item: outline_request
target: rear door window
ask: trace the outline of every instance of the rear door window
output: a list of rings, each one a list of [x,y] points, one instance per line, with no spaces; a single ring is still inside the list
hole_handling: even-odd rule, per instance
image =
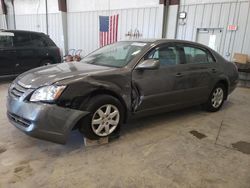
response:
[[[209,63],[214,62],[214,58],[212,57],[210,53],[209,53],[205,50],[201,49],[197,47],[185,46],[183,46],[183,50],[185,55],[185,59],[187,64],[198,64]]]
[[[46,41],[43,37],[38,35],[32,34],[31,37],[31,42],[32,46],[37,47],[44,47],[48,46],[47,42]]]
[[[15,33],[14,42],[15,47],[32,47],[31,39],[30,34],[21,33],[17,33],[16,35]]]

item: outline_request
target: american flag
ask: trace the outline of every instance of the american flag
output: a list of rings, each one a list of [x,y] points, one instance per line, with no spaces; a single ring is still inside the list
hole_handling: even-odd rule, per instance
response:
[[[108,16],[99,16],[100,24],[100,32],[99,37],[100,43],[100,47],[102,47],[109,44],[116,42],[117,42],[118,25],[118,21],[119,15],[117,14],[118,15]]]

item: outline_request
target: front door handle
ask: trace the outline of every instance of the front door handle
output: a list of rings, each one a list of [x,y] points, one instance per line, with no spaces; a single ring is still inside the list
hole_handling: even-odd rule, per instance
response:
[[[177,72],[176,77],[182,77],[184,75],[182,73],[178,73]]]

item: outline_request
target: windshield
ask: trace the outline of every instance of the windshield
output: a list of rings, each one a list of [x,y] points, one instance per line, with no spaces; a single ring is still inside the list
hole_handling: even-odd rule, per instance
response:
[[[137,54],[141,52],[141,50],[148,44],[144,42],[118,42],[113,44],[112,44],[99,49],[90,54],[84,58],[83,58],[81,62],[83,62],[91,64],[107,66],[114,67],[123,67],[127,65]]]

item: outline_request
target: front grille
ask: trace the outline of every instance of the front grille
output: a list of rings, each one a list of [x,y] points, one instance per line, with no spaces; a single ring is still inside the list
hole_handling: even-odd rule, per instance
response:
[[[27,128],[31,125],[31,121],[27,120],[16,115],[11,113],[8,113],[8,117],[13,121],[20,125],[21,126]]]
[[[29,88],[24,88],[26,87],[19,85],[21,84],[15,83],[11,85],[10,92],[11,95],[17,98],[20,98],[28,89]]]

